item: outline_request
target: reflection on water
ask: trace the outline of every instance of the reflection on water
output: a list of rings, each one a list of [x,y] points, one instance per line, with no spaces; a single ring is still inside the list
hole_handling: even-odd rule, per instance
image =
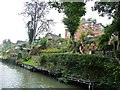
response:
[[[76,86],[68,85],[61,83],[56,80],[54,80],[54,79],[39,73],[32,72],[28,70],[22,68],[11,64],[4,64],[0,62],[0,89],[3,88],[76,88]],[[81,88],[80,88],[79,90],[85,90]]]

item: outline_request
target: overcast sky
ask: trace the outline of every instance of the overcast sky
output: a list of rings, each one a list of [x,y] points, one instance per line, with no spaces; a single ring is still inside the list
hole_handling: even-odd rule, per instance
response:
[[[4,39],[9,39],[13,42],[15,43],[18,40],[28,40],[27,29],[25,25],[24,19],[22,15],[18,15],[18,13],[19,13],[23,10],[24,2],[29,0],[0,0],[0,13],[1,11],[0,16],[0,45]],[[59,35],[57,34],[61,33],[62,35],[63,38],[65,36],[65,32],[63,22],[62,24],[63,14],[59,14],[57,11],[53,10],[52,9],[50,16],[48,16],[54,19],[56,23],[52,30],[54,31],[52,33]],[[94,3],[88,2],[87,5],[87,12],[85,16],[84,16],[86,19],[90,18],[97,19],[98,24],[99,23],[102,23],[103,25],[110,24],[111,22],[111,20],[107,20],[109,19],[105,17],[103,18],[104,17],[99,17],[98,13],[96,12],[92,12],[91,9],[91,5],[94,5]]]

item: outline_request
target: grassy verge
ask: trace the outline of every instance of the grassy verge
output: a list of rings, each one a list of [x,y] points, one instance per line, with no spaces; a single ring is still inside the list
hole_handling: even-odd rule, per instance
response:
[[[33,61],[34,60],[30,60],[28,61],[22,62],[25,64],[32,65],[33,66],[37,66],[39,64]]]

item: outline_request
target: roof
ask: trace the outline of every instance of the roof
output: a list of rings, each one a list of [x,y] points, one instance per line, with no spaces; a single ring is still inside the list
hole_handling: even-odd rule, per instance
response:
[[[45,37],[57,39],[61,38],[61,36],[50,33],[47,33]]]
[[[16,43],[18,45],[22,45],[28,43],[25,41],[18,40]]]

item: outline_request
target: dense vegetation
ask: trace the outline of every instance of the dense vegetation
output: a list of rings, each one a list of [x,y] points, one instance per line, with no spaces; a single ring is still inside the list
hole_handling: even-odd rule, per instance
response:
[[[70,76],[80,78],[87,80],[96,81],[100,83],[101,85],[104,84],[109,85],[113,87],[116,86],[120,86],[120,66],[113,60],[109,58],[97,56],[95,55],[88,55],[72,54],[43,54],[39,56],[40,60],[40,66],[43,66],[41,67],[46,68],[54,72],[62,72],[63,74],[63,78],[64,78],[63,80],[67,81],[68,76]]]
[[[86,11],[85,10],[85,3],[81,2],[49,2],[52,8],[53,8],[57,9],[60,14],[61,12],[65,14],[65,16],[63,20],[63,22],[66,27],[70,33],[70,37],[72,44],[74,50],[78,52],[80,52],[76,45],[75,38],[75,34],[80,24],[80,20],[83,15],[85,15]]]
[[[71,39],[71,41],[60,38],[61,39],[54,39],[42,38],[35,40],[35,33],[38,29],[34,27],[34,39],[32,36],[31,38],[29,47],[31,48],[31,52],[26,52],[22,50],[19,48],[17,52],[13,53],[16,55],[17,54],[19,55],[15,58],[19,61],[29,65],[38,66],[42,68],[50,70],[52,72],[59,72],[63,74],[62,78],[58,79],[63,81],[66,82],[70,79],[67,77],[73,77],[80,78],[85,80],[89,80],[98,82],[101,85],[108,85],[112,87],[120,87],[120,64],[117,63],[120,62],[120,52],[119,50],[114,52],[113,58],[110,58],[102,56],[91,55],[76,53],[72,53],[70,52],[74,50],[79,52],[79,47],[76,46],[79,46],[80,41],[76,42],[74,40],[74,36],[78,26],[79,26],[80,22],[80,18],[85,14],[85,7],[84,9],[85,4],[80,2],[81,3],[76,3],[68,2],[66,3],[57,3],[52,5],[58,5],[56,6],[52,6],[55,7],[59,10],[63,10],[63,12],[66,16],[63,21],[67,28],[70,33]],[[100,50],[112,50],[113,52],[113,47],[109,45],[108,47],[107,47],[109,39],[112,33],[117,33],[119,40],[117,41],[120,41],[120,29],[119,31],[120,25],[120,18],[118,13],[112,15],[115,16],[113,21],[112,24],[108,26],[104,29],[105,33],[100,38],[89,40],[85,38],[87,34],[87,32],[81,35],[81,39],[86,45],[92,42],[96,42],[100,45],[97,48]],[[3,43],[4,47],[0,51],[7,53],[3,55],[3,59],[7,59],[9,57],[9,53],[11,55],[10,49],[11,49],[15,48],[14,44],[9,40],[4,40]],[[106,5],[110,6],[111,8],[113,4],[115,7],[115,4],[102,3],[99,5],[99,2],[95,10],[99,10],[101,11],[98,12],[102,12],[100,9],[99,7],[103,8],[103,12],[104,10],[105,12],[104,7],[108,10],[108,6],[107,8]],[[35,22],[36,18],[33,14],[34,18],[33,22]],[[38,30],[38,31],[42,32],[42,29]],[[27,47],[21,46],[19,47],[23,48]],[[37,3],[32,4],[37,6]],[[120,11],[119,7],[116,8],[118,8],[118,12]],[[49,29],[47,28],[44,30],[46,31]],[[120,5],[120,1],[118,4]],[[102,14],[106,14],[104,13],[106,12],[102,13]],[[32,20],[32,16],[30,16],[31,18]],[[29,31],[28,34],[30,35]],[[38,11],[40,7],[39,6]],[[47,24],[44,22],[43,22],[43,23]],[[41,27],[41,28],[45,29],[42,27]],[[37,56],[37,58],[34,57]],[[80,7],[79,9],[77,8]]]

